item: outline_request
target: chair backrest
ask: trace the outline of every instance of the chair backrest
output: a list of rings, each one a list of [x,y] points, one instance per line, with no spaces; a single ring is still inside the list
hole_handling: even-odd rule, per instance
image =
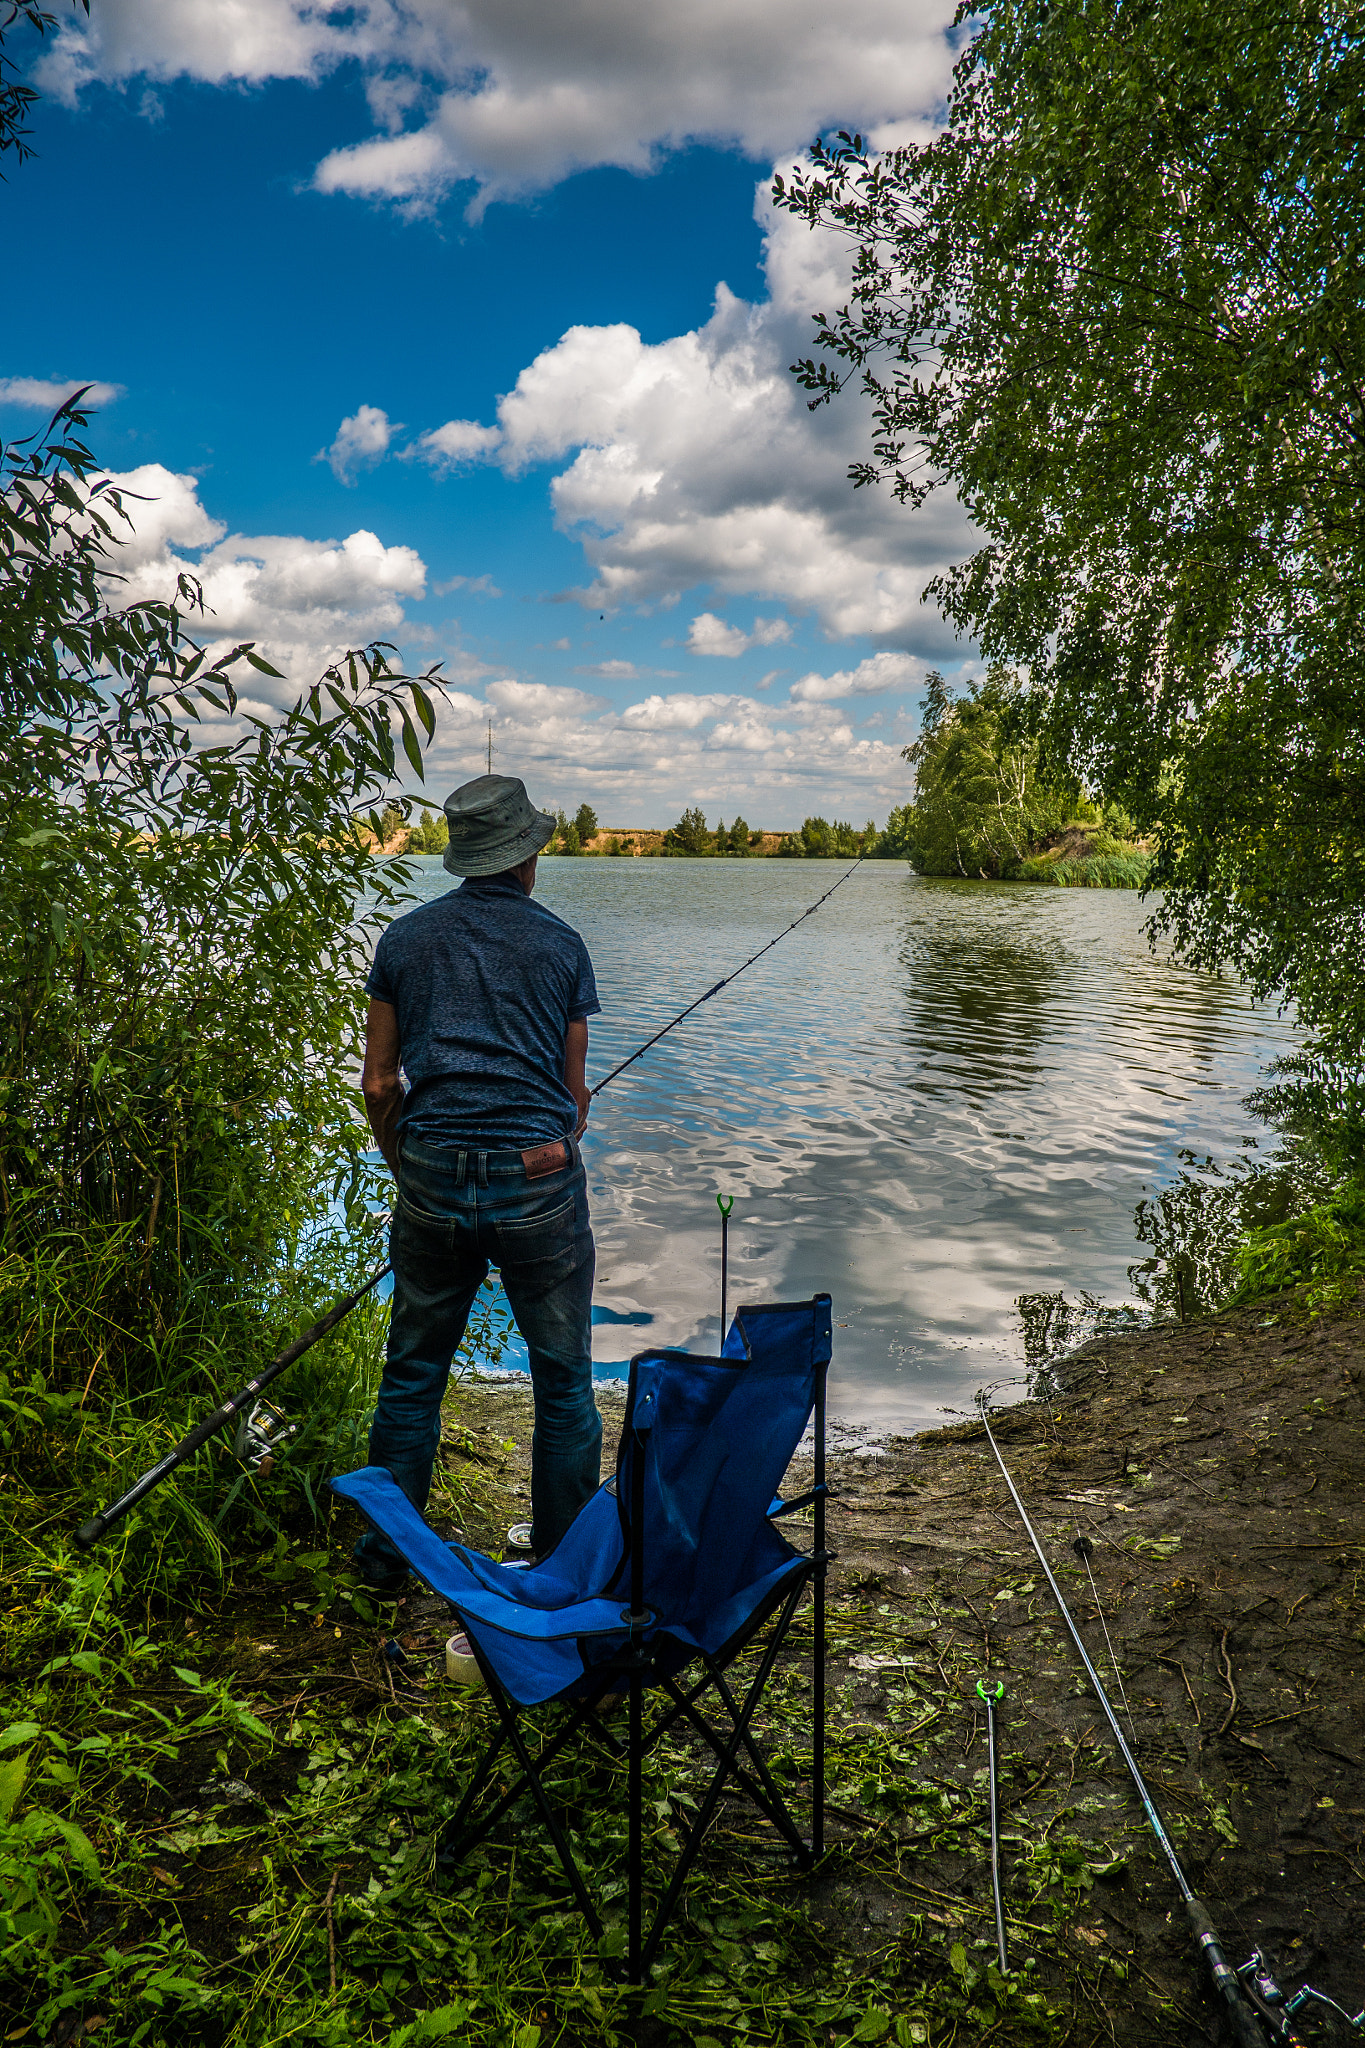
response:
[[[638,1583],[645,1608],[686,1623],[699,1642],[713,1632],[709,1624],[735,1594],[793,1555],[766,1514],[814,1409],[822,1426],[824,1377],[831,1355],[830,1296],[820,1294],[807,1302],[740,1308],[718,1358],[667,1350],[640,1353],[633,1360],[617,1470],[617,1494],[628,1551],[617,1586]]]

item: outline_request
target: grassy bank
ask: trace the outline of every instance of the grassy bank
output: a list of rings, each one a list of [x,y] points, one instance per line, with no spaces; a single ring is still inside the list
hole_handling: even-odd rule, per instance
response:
[[[1070,824],[1029,850],[1028,854],[1008,871],[1004,878],[1063,887],[1144,888],[1153,863],[1151,854],[1144,841],[1121,838],[1094,821],[1080,821]]]
[[[1173,1907],[1175,1900],[974,1424],[890,1444],[882,1457],[840,1455],[831,1605],[829,1854],[812,1879],[796,1877],[765,1828],[727,1805],[705,1847],[655,1985],[639,2002],[619,1986],[622,1829],[610,1801],[619,1768],[587,1740],[557,1768],[553,1791],[607,1897],[607,1938],[599,1949],[572,1912],[529,1812],[516,1811],[453,1881],[433,1873],[433,1842],[490,1722],[487,1702],[444,1681],[445,1606],[421,1592],[377,1608],[348,1571],[352,1522],[311,1479],[316,1517],[285,1469],[243,1485],[221,1452],[190,1476],[190,1504],[202,1515],[236,1486],[228,1560],[184,1560],[175,1509],[154,1544],[136,1523],[95,1564],[72,1553],[67,1532],[109,1487],[118,1432],[93,1428],[75,1404],[18,1418],[1,1505],[10,1597],[3,1625],[4,1992],[11,2040],[223,2047],[462,2041],[495,2048],[629,2041],[667,2048],[856,2042],[1151,2045],[1216,2039],[1214,2007]],[[1284,1970],[1307,1970],[1355,2009],[1365,1912],[1350,1816],[1361,1604],[1350,1562],[1365,1549],[1359,1385],[1365,1366],[1365,1305],[1355,1299],[1314,1319],[1297,1294],[1265,1306],[1092,1343],[1000,1437],[1097,1654],[1102,1650],[1088,1578],[1068,1547],[1081,1530],[1145,1764],[1188,1867],[1238,1953],[1265,1939]],[[525,1503],[531,1409],[523,1383],[482,1381],[453,1390],[432,1512],[438,1526],[490,1548]],[[1001,1677],[1009,1973],[994,1961],[978,1676]],[[804,1623],[796,1667],[773,1691],[764,1729],[780,1779],[798,1799],[810,1772]],[[649,1767],[658,1867],[706,1772],[695,1751],[677,1742]]]

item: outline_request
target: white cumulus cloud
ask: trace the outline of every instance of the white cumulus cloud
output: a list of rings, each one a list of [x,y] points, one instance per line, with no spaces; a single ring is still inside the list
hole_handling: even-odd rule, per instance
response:
[[[691,620],[687,643],[689,651],[697,655],[736,658],[756,647],[764,647],[789,640],[792,628],[787,620],[781,618],[767,619],[757,618],[748,634],[736,626],[728,625],[713,613],[703,612]]]
[[[834,23],[822,0],[688,0],[686,7],[642,6],[638,0],[363,0],[339,10],[308,0],[104,0],[88,17],[65,21],[37,70],[39,86],[71,103],[88,83],[168,82],[182,76],[217,84],[320,78],[344,63],[357,63],[366,79],[375,134],[331,149],[315,172],[318,188],[429,206],[455,184],[472,181],[485,198],[543,190],[574,171],[601,164],[648,172],[666,152],[699,140],[740,148],[755,159],[785,154],[830,124],[896,138],[933,114],[946,92],[953,55],[952,7],[943,0],[867,0]]]
[[[110,474],[132,522],[125,545],[115,551],[117,602],[170,598],[180,574],[189,569],[202,587],[207,614],[190,627],[211,646],[249,639],[285,675],[291,690],[308,684],[341,652],[376,639],[397,639],[404,624],[403,599],[423,596],[426,573],[421,557],[410,546],[388,546],[363,528],[339,541],[319,541],[296,535],[230,535],[200,502],[198,480],[151,463],[129,472]],[[252,690],[263,690],[266,679],[252,675]],[[277,697],[290,692],[276,684]]]
[[[124,394],[123,385],[92,379],[56,379],[16,376],[0,379],[0,403],[53,413],[78,391],[85,387],[82,405],[90,407],[106,407]]]
[[[441,790],[481,771],[491,716],[495,769],[522,776],[536,801],[572,808],[586,797],[609,826],[671,822],[687,804],[699,803],[713,818],[741,811],[754,823],[784,829],[810,815],[881,816],[907,796],[908,780],[898,747],[857,728],[845,713],[825,704],[771,705],[741,693],[657,692],[615,707],[575,689],[501,679],[488,683],[484,703],[464,694],[442,705],[428,772],[429,786]]]
[[[787,366],[811,347],[811,314],[840,304],[849,291],[848,251],[836,237],[771,210],[766,182],[757,189],[756,211],[766,230],[767,301],[750,305],[720,284],[711,320],[695,331],[650,343],[629,325],[574,326],[522,370],[512,390],[498,402],[496,426],[458,421],[463,445],[495,457],[510,476],[538,463],[564,463],[550,485],[556,521],[582,545],[594,579],[574,595],[590,607],[670,605],[702,585],[724,598],[774,599],[815,615],[829,638],[864,636],[887,647],[944,657],[954,650],[953,636],[921,596],[934,574],[972,550],[972,532],[957,500],[943,495],[910,513],[883,493],[850,489],[848,464],[865,454],[869,415],[857,394],[812,415]],[[726,655],[778,640],[785,622],[761,620],[747,636],[708,610],[693,620],[688,643],[693,652]]]
[[[400,430],[398,424],[390,422],[385,410],[363,403],[354,415],[343,418],[333,441],[327,449],[320,450],[315,460],[326,461],[340,483],[353,486],[360,471],[374,466],[386,456],[394,433]]]
[[[447,474],[464,465],[488,459],[498,450],[503,438],[499,428],[485,426],[473,421],[457,419],[420,435],[417,440],[402,452],[402,460],[420,459],[440,474]]]
[[[839,671],[825,677],[812,671],[791,685],[790,698],[793,703],[809,703],[855,696],[880,694],[893,689],[908,689],[921,682],[925,666],[902,652],[886,650],[865,659],[855,669]]]

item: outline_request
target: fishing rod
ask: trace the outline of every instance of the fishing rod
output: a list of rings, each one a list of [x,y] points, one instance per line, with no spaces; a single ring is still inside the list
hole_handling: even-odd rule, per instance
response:
[[[1236,1971],[1229,1965],[1206,1907],[1189,1884],[1164,1825],[1025,1508],[990,1428],[985,1391],[977,1395],[978,1410],[991,1448],[1062,1617],[1107,1720],[1121,1756],[1131,1776],[1148,1821],[1167,1860],[1179,1890],[1194,1936],[1228,2009],[1235,2038],[1242,2048],[1266,2048],[1265,2036]]]
[[[145,1472],[122,1496],[80,1526],[73,1539],[80,1550],[90,1550],[109,1529],[205,1444],[239,1417],[249,1421],[251,1410],[268,1385],[343,1320],[392,1270],[388,1261],[359,1288],[345,1296],[242,1387],[189,1432],[173,1449]]]
[[[207,1442],[238,1418],[250,1419],[250,1411],[267,1385],[330,1331],[392,1270],[388,1261],[359,1289],[337,1302],[320,1320],[200,1423],[110,1506],[81,1525],[74,1538],[79,1549],[90,1550],[110,1528]],[[684,1009],[601,1080],[591,1092],[594,1097],[683,1020],[749,968],[807,918],[814,914],[864,861],[861,853],[849,869],[814,903],[756,953]]]
[[[817,912],[834,892],[847,880],[867,856],[860,854],[849,869],[821,897],[753,955],[691,1003],[604,1077],[589,1093],[594,1097],[684,1020],[754,964],[806,919]]]
[[[999,1967],[1003,1977],[1008,1975],[1008,1957],[1000,1871],[997,1719],[997,1707],[1004,1694],[1003,1682],[997,1680],[993,1693],[985,1680],[977,1680],[976,1692],[985,1705],[987,1719],[990,1810],[992,1886]]]

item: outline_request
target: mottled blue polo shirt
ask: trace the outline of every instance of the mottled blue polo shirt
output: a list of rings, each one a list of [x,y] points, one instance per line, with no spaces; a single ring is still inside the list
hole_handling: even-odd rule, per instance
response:
[[[399,1123],[403,1133],[439,1146],[521,1150],[565,1137],[577,1124],[578,1108],[563,1079],[567,1025],[600,1011],[591,962],[579,933],[508,879],[478,877],[393,921],[381,935],[366,986],[369,995],[396,1008],[402,1065],[409,1085]]]

